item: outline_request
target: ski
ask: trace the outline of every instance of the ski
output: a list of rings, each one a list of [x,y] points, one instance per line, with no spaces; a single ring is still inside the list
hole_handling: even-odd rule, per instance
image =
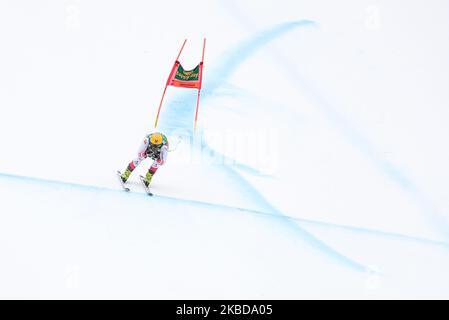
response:
[[[117,176],[120,183],[120,184],[125,191],[128,192],[131,190],[127,187],[125,185],[121,177],[122,175],[123,174],[119,171],[117,171]]]
[[[139,176],[143,186],[147,194],[147,195],[152,196],[153,196],[153,194],[150,190],[150,189],[145,183],[144,177],[140,175],[141,176]]]

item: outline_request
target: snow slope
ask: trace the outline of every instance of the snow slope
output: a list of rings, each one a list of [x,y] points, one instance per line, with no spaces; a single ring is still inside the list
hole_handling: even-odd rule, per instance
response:
[[[171,2],[54,0],[50,1],[5,1],[0,4],[1,67],[0,82],[0,105],[3,122],[0,128],[0,182],[2,205],[0,216],[0,298],[447,298],[449,285],[449,206],[447,188],[447,111],[449,75],[448,48],[448,4],[444,1],[411,1],[405,9],[400,1],[228,1]],[[150,131],[168,70],[184,37],[190,39],[180,60],[187,69],[200,60],[202,37],[207,37],[204,88],[201,101],[199,130],[193,135],[192,129],[196,92],[169,87],[159,129],[168,134],[173,150],[166,165],[154,177],[154,198],[145,197],[134,174],[129,195],[119,190],[114,172],[125,168],[145,134]],[[146,160],[137,170],[142,174],[150,164]]]

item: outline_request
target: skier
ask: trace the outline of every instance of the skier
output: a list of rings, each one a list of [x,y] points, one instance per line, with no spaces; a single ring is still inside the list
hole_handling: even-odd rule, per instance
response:
[[[145,136],[144,140],[140,147],[138,151],[137,156],[134,160],[130,162],[126,169],[124,173],[120,175],[121,181],[125,184],[133,171],[141,162],[143,160],[148,157],[154,160],[146,175],[142,180],[147,188],[151,182],[153,176],[161,165],[164,165],[167,159],[169,143],[167,137],[163,134],[159,132],[155,132]]]

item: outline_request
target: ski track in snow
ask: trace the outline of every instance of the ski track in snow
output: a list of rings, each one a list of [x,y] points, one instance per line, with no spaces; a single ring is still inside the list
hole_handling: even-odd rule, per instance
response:
[[[277,50],[270,48],[271,53],[274,63],[281,67],[284,76],[290,79],[292,84],[295,84],[299,92],[305,94],[326,117],[333,127],[385,176],[396,183],[401,189],[429,220],[432,225],[449,240],[449,227],[443,213],[439,210],[425,194],[402,170],[382,156],[375,144],[369,141],[345,115],[338,111],[326,97],[322,94],[322,90],[318,90],[317,86],[304,78],[296,63],[292,61]],[[252,29],[250,17],[243,12],[235,2],[231,1],[220,1],[220,4],[230,13],[229,17],[238,21],[239,24],[248,28]]]
[[[49,180],[38,178],[15,175],[3,173],[0,173],[0,178],[6,181],[10,180],[41,185],[56,186],[60,188],[74,188],[88,192],[105,192],[123,196],[140,198],[141,199],[148,199],[148,201],[155,201],[155,199],[166,202],[174,202],[216,209],[235,210],[240,212],[246,214],[278,220],[280,219],[285,222],[287,220],[297,223],[307,225],[311,225],[348,231],[401,240],[434,246],[438,246],[449,250],[449,243],[441,241],[437,241],[429,239],[372,229],[356,227],[298,218],[285,215],[281,216],[275,213],[267,212],[244,208],[235,207],[195,200],[184,199],[168,196],[163,196],[155,194],[151,199],[143,192],[130,191],[129,193],[122,190],[90,185],[89,185],[53,180]]]

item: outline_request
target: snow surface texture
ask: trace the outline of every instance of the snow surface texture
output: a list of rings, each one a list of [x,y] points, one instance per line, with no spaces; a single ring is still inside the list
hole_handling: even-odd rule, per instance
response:
[[[167,299],[264,298],[449,298],[449,176],[448,128],[449,76],[449,5],[447,1],[367,1],[353,0],[331,1],[108,1],[104,0],[28,1],[1,1],[0,6],[0,104],[2,119],[0,130],[0,298],[139,298]],[[154,198],[145,196],[135,173],[130,181],[131,193],[121,191],[114,173],[127,167],[144,135],[151,131],[166,76],[184,38],[189,39],[180,60],[187,70],[200,61],[202,38],[207,37],[204,78],[197,133],[192,132],[196,91],[169,87],[158,128],[169,136],[172,150],[167,163],[153,179]],[[143,174],[151,163],[145,160],[136,171]]]

